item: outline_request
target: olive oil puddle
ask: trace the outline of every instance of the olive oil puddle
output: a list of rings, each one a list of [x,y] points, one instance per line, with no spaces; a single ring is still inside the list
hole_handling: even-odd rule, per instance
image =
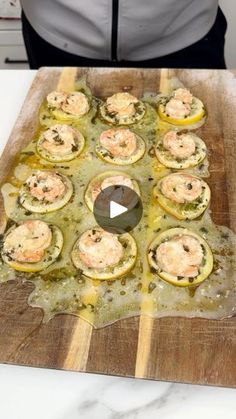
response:
[[[45,322],[60,313],[67,313],[79,316],[92,324],[96,328],[104,327],[120,319],[142,314],[146,314],[155,317],[174,316],[199,317],[216,319],[229,317],[235,314],[236,306],[236,279],[235,275],[236,259],[235,255],[236,237],[228,228],[216,226],[211,220],[209,211],[204,214],[202,218],[196,221],[179,221],[168,215],[152,199],[152,190],[159,179],[170,171],[158,163],[152,151],[156,142],[156,111],[151,105],[147,105],[148,110],[144,119],[137,124],[133,125],[132,129],[144,138],[147,148],[145,155],[140,161],[131,166],[121,167],[106,163],[95,156],[95,141],[102,131],[110,126],[97,118],[96,100],[94,100],[94,109],[81,122],[73,125],[81,130],[86,140],[86,147],[80,157],[69,163],[53,164],[42,160],[35,152],[36,142],[41,130],[29,144],[17,157],[13,168],[2,188],[6,213],[9,220],[8,227],[13,222],[38,218],[57,225],[64,233],[64,247],[60,258],[41,274],[20,274],[8,267],[0,260],[0,283],[14,279],[32,282],[36,286],[28,300],[30,306],[43,308]],[[122,279],[111,281],[94,281],[84,276],[76,270],[71,261],[70,254],[75,241],[82,232],[96,224],[93,215],[84,204],[84,194],[87,184],[94,176],[108,170],[117,170],[126,172],[138,181],[141,191],[144,209],[144,214],[142,220],[132,233],[138,245],[138,258],[134,269]],[[147,247],[158,232],[177,226],[187,227],[204,237],[212,248],[215,262],[214,270],[210,277],[196,289],[177,288],[165,282],[152,272],[148,266],[146,256]],[[43,215],[30,214],[18,205],[18,190],[32,171],[36,169],[54,169],[70,177],[74,185],[75,193],[69,204],[57,212]],[[203,170],[198,168],[193,170],[195,174],[207,176],[207,161]],[[41,116],[45,114],[45,103],[41,110]],[[51,119],[50,125],[56,121]]]

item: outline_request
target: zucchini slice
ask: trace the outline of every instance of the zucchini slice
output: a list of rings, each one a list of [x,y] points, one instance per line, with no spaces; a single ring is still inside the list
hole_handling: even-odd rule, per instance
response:
[[[74,159],[80,155],[85,145],[85,140],[83,136],[78,130],[73,128],[69,126],[70,129],[73,129],[75,136],[74,141],[75,139],[75,145],[70,153],[67,154],[62,156],[62,155],[51,153],[43,147],[43,144],[45,140],[44,136],[46,132],[53,131],[58,124],[57,124],[52,126],[41,134],[39,139],[37,143],[37,151],[40,156],[44,159],[50,162],[56,163],[61,162],[65,162],[70,161]],[[67,125],[59,124],[60,125],[64,127],[68,127]]]
[[[175,286],[182,287],[186,287],[195,286],[201,284],[204,280],[208,278],[212,271],[213,267],[213,255],[211,250],[207,242],[199,235],[190,230],[183,228],[172,228],[161,233],[153,240],[148,249],[148,262],[152,269],[156,272],[159,277]],[[161,270],[161,269],[158,265],[156,258],[156,251],[159,246],[163,243],[167,242],[177,236],[181,236],[182,235],[187,235],[192,237],[199,241],[200,244],[203,251],[203,257],[201,265],[199,267],[199,275],[193,278],[189,277],[181,277],[175,276],[167,272]],[[178,263],[178,259],[176,259],[176,263]]]
[[[170,97],[167,98],[158,105],[158,114],[161,119],[162,120],[176,126],[186,126],[194,124],[200,121],[204,124],[206,119],[206,111],[204,105],[201,100],[193,96],[193,100],[191,106],[191,112],[189,116],[185,118],[181,119],[176,119],[169,116],[166,112],[166,105],[170,99]]]
[[[59,173],[56,173],[61,179],[65,187],[65,192],[63,196],[56,198],[54,202],[50,202],[43,200],[41,201],[31,195],[29,188],[27,185],[27,181],[21,188],[19,192],[19,201],[22,206],[27,210],[33,213],[42,213],[40,214],[49,213],[58,210],[64,207],[68,203],[72,196],[74,191],[72,182],[68,177]]]
[[[153,190],[153,194],[154,198],[158,201],[159,205],[167,212],[175,217],[180,220],[192,220],[197,218],[206,210],[209,205],[211,196],[211,191],[207,183],[200,178],[193,176],[192,177],[199,180],[202,185],[202,195],[195,200],[183,203],[178,203],[165,196],[162,192],[161,186],[163,181],[168,175],[158,181],[160,182],[156,185]],[[178,173],[179,176],[183,173]],[[183,175],[187,175],[184,172]]]
[[[32,273],[42,271],[44,270],[56,261],[62,250],[63,244],[63,235],[60,229],[56,226],[50,224],[49,226],[52,232],[52,240],[50,245],[45,251],[44,258],[40,262],[34,263],[23,263],[13,260],[9,254],[4,251],[4,242],[8,234],[19,225],[13,225],[6,233],[4,237],[3,243],[3,247],[1,255],[4,262],[12,268],[17,271]]]
[[[196,147],[195,152],[192,156],[185,159],[177,159],[171,154],[169,150],[165,149],[163,142],[163,135],[158,141],[155,150],[156,156],[159,161],[163,165],[168,168],[179,169],[185,169],[190,167],[194,167],[200,164],[206,157],[207,153],[207,149],[206,145],[203,140],[194,133],[188,131],[188,134],[193,138]],[[178,133],[181,134],[181,132]]]
[[[137,246],[135,241],[133,237],[128,233],[123,234],[118,236],[118,239],[121,244],[123,248],[123,254],[122,258],[117,265],[115,265],[105,268],[100,269],[88,268],[79,257],[79,243],[80,237],[76,242],[73,248],[71,255],[72,261],[76,268],[82,272],[82,274],[90,278],[100,280],[114,280],[121,277],[125,275],[132,269],[136,262],[137,256]]]
[[[99,188],[99,187],[105,179],[108,179],[115,176],[122,176],[131,180],[132,182],[134,191],[139,195],[140,195],[140,189],[137,181],[134,179],[128,174],[124,172],[118,171],[106,171],[94,177],[89,183],[86,189],[85,194],[85,201],[90,211],[93,211],[94,200],[92,196],[92,193],[95,188]]]
[[[133,164],[135,163],[142,158],[144,154],[146,149],[146,145],[145,142],[142,137],[134,133],[136,137],[137,142],[137,146],[135,152],[131,155],[127,157],[115,156],[108,150],[101,145],[100,140],[100,136],[97,140],[95,149],[98,156],[100,158],[104,161],[111,164],[123,166]]]

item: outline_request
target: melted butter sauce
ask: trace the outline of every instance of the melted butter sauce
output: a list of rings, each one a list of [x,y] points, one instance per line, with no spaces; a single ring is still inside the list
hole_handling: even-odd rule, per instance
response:
[[[14,222],[38,218],[61,227],[64,238],[64,245],[62,253],[57,261],[43,272],[35,274],[21,274],[4,265],[0,257],[0,283],[14,279],[34,282],[35,288],[27,300],[31,306],[43,308],[45,322],[59,313],[68,313],[79,316],[92,324],[97,328],[106,326],[120,319],[142,314],[147,314],[155,317],[172,316],[199,317],[215,319],[234,316],[236,308],[236,258],[235,254],[236,244],[236,235],[226,227],[217,226],[212,222],[209,210],[197,221],[180,221],[167,214],[157,205],[152,196],[152,189],[160,178],[171,172],[158,162],[153,152],[156,141],[157,116],[154,103],[147,102],[147,112],[143,119],[131,128],[146,141],[146,153],[140,161],[130,166],[115,166],[102,161],[95,155],[95,141],[102,131],[111,127],[99,119],[97,112],[97,100],[92,99],[93,106],[91,111],[79,122],[71,124],[79,129],[86,138],[86,146],[81,155],[71,162],[54,164],[41,159],[36,152],[36,142],[44,127],[40,128],[33,139],[17,157],[9,175],[1,189],[4,199],[5,212],[8,219],[8,227]],[[80,274],[71,262],[70,254],[76,239],[86,230],[96,225],[93,215],[84,204],[84,195],[87,184],[95,175],[109,170],[125,171],[137,180],[141,190],[144,212],[141,222],[132,232],[138,246],[138,258],[134,269],[123,278],[113,281],[94,281]],[[206,239],[212,249],[214,256],[214,269],[210,277],[197,288],[179,288],[167,283],[151,272],[147,262],[146,252],[149,244],[158,232],[177,226],[186,227],[196,232]],[[48,214],[30,214],[18,204],[18,190],[34,169],[55,170],[71,178],[74,186],[74,195],[68,204],[59,211]],[[56,123],[43,103],[40,112],[40,119],[46,127]],[[203,177],[208,177],[208,159],[203,164],[187,171]],[[158,126],[159,134],[169,128],[159,121]],[[89,94],[87,88],[83,85],[83,89]]]

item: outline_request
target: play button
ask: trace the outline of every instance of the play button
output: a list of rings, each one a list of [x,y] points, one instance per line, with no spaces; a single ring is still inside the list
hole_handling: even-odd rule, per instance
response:
[[[110,218],[114,218],[128,211],[128,208],[121,205],[113,201],[111,201],[110,204]]]
[[[135,191],[128,187],[121,185],[116,185],[105,188],[101,191],[94,202],[93,213],[98,225],[107,231],[116,234],[121,234],[133,230],[139,223],[142,217],[143,208],[140,196]]]

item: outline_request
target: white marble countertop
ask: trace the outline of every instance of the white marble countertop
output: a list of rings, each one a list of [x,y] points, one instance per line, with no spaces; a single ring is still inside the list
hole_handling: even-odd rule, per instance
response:
[[[217,419],[224,416],[228,419],[236,419],[236,390],[230,389],[167,383],[111,377],[89,374],[68,372],[16,366],[0,365],[0,419],[7,419],[136,419],[200,419],[198,418]],[[0,155],[6,142],[34,76],[35,72],[27,70],[1,70],[0,78]]]

